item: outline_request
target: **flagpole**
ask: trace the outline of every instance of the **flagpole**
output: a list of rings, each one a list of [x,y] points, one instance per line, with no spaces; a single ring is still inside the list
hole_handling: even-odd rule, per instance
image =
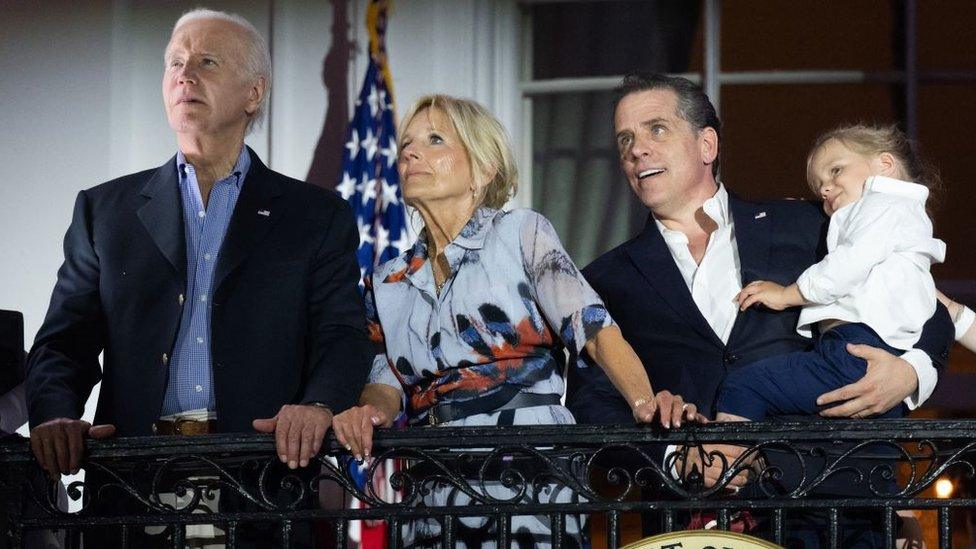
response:
[[[392,5],[392,0],[371,0],[368,7],[366,16],[370,55],[378,67],[394,106],[393,109],[395,118],[395,100],[393,100],[394,93],[392,76],[389,67],[385,41],[387,24],[387,14]]]

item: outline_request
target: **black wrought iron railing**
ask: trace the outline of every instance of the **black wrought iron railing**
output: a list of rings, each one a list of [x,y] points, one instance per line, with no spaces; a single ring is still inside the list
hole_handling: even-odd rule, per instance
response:
[[[404,526],[419,519],[438,523],[444,547],[453,547],[468,526],[465,517],[485,517],[484,526],[503,548],[513,541],[512,517],[536,515],[545,517],[553,529],[552,546],[564,545],[569,520],[605,516],[607,545],[621,544],[621,516],[637,512],[666,531],[684,529],[689,511],[713,511],[718,529],[728,529],[743,508],[759,519],[754,534],[782,544],[789,538],[791,519],[801,513],[822,515],[827,546],[842,546],[840,528],[849,513],[872,516],[889,547],[897,537],[898,509],[931,510],[937,515],[935,533],[939,548],[952,546],[952,514],[976,507],[976,500],[967,488],[976,472],[976,421],[878,420],[694,425],[671,431],[648,427],[574,426],[423,428],[379,432],[363,487],[341,462],[349,455],[332,440],[307,470],[290,471],[277,460],[272,438],[264,435],[122,438],[91,442],[84,466],[88,480],[69,484],[66,495],[42,475],[25,441],[0,443],[0,490],[9,544],[19,546],[31,532],[54,529],[66,532],[69,543],[94,525],[116,533],[119,545],[128,548],[147,535],[172,547],[185,547],[188,526],[214,524],[228,548],[242,543],[246,526],[256,522],[271,527],[276,545],[292,547],[298,526],[310,525],[332,537],[333,544],[344,547],[353,521],[385,519],[390,548],[402,545]],[[698,473],[677,481],[662,458],[668,446],[678,446],[697,472],[716,462],[723,472],[717,484],[708,485]],[[381,487],[371,471],[392,458],[403,466],[387,477],[392,489]],[[955,494],[936,498],[929,490],[939,478],[955,478]],[[733,444],[746,450],[738,459],[727,461],[708,445]],[[744,472],[750,483],[741,492],[728,488],[729,480]],[[367,504],[354,509],[326,492]],[[458,497],[435,498],[448,492]]]

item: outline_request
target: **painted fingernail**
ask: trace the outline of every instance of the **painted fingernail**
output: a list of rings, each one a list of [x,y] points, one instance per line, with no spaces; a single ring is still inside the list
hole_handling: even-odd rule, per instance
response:
[[[280,461],[284,463],[288,461],[286,455],[279,455],[279,457]]]
[[[288,467],[291,469],[296,469],[297,467],[297,462],[293,460],[288,462]]]
[[[344,446],[347,451],[351,451],[352,448],[351,447],[349,444],[347,444]]]
[[[308,460],[304,459],[300,460],[300,466],[302,467],[306,467],[308,464]]]

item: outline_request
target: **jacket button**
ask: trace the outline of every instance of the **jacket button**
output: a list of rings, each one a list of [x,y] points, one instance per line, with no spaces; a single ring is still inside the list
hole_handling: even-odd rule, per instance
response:
[[[162,364],[164,365],[168,365],[168,362],[169,358],[167,354],[168,353],[163,353],[161,357]]]
[[[738,357],[735,355],[728,352],[725,352],[723,356],[723,362],[726,364],[731,364],[737,361]]]

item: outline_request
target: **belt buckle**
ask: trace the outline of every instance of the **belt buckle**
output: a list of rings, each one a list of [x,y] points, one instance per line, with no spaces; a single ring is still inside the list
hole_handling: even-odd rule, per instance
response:
[[[431,408],[428,412],[428,422],[430,426],[437,426],[440,422],[437,417],[435,413],[433,408]]]

